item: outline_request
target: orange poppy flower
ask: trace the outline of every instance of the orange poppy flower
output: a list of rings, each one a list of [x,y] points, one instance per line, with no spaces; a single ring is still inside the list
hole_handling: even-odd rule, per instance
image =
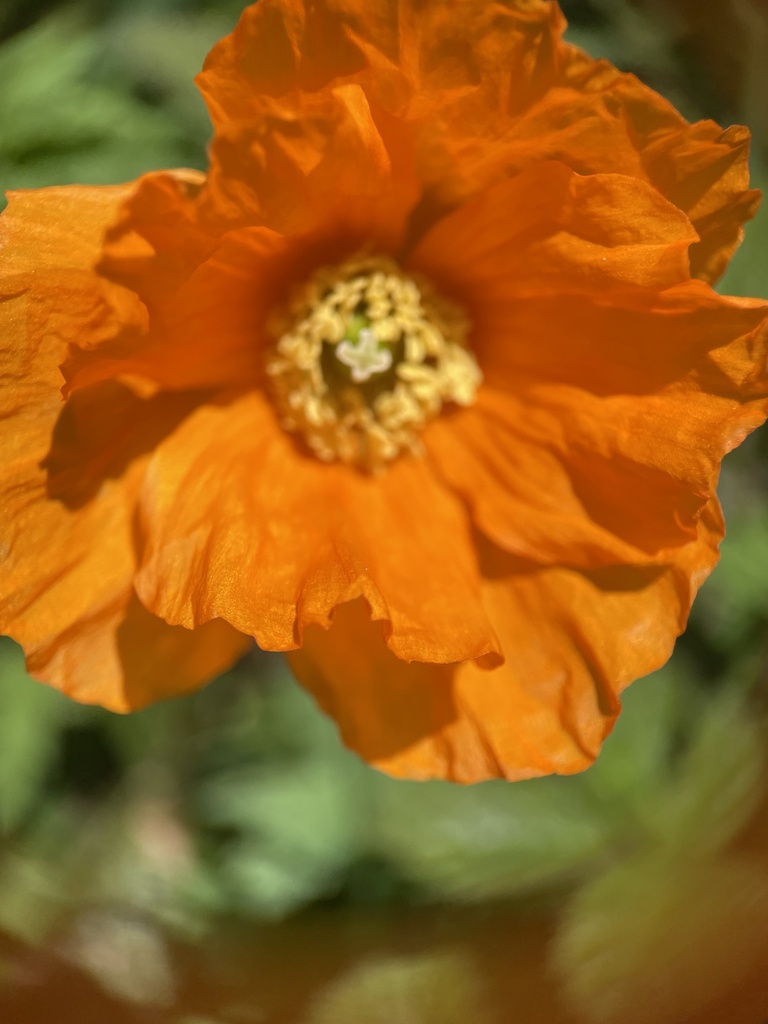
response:
[[[235,660],[253,638],[267,650],[289,651],[294,672],[338,723],[347,744],[392,774],[465,780],[578,771],[591,763],[618,713],[621,688],[666,661],[698,587],[715,564],[723,527],[715,490],[720,459],[766,417],[767,303],[718,297],[709,286],[729,260],[758,196],[747,188],[747,130],[688,123],[639,81],[562,43],[563,17],[550,0],[412,2],[387,0],[261,0],[211,53],[199,80],[215,126],[209,174],[171,171],[116,188],[74,187],[14,193],[0,220],[2,348],[2,629],[25,645],[30,672],[79,699],[124,711],[200,684]]]

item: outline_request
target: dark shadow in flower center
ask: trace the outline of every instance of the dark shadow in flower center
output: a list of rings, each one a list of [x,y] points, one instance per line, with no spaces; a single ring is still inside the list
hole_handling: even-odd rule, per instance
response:
[[[371,407],[376,398],[381,394],[393,391],[398,381],[397,367],[405,359],[405,346],[402,337],[398,341],[388,346],[392,354],[392,365],[387,371],[372,374],[365,382],[352,382],[349,368],[338,359],[336,352],[336,345],[324,342],[321,353],[320,366],[324,381],[333,395],[340,395],[351,387],[357,390],[367,405]]]

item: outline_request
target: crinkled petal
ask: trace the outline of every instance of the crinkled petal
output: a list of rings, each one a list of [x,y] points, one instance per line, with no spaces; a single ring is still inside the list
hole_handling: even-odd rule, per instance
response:
[[[283,228],[306,221],[310,210],[328,209],[327,180],[334,180],[345,204],[381,203],[385,220],[400,219],[421,190],[411,229],[419,231],[437,216],[534,163],[554,157],[581,173],[618,172],[649,182],[690,217],[701,239],[692,248],[692,273],[710,282],[720,275],[741,238],[741,224],[754,215],[760,194],[748,188],[748,131],[742,128],[721,129],[710,120],[690,125],[657,93],[603,61],[595,61],[562,40],[565,21],[556,3],[543,0],[449,0],[441,4],[362,2],[358,0],[310,5],[291,0],[265,0],[246,9],[234,33],[214,47],[199,81],[215,125],[210,206],[220,217]],[[364,177],[350,173],[355,161],[367,169]],[[405,187],[398,206],[394,181]]]
[[[439,4],[356,2],[310,5],[287,0],[268,0],[245,9],[236,29],[213,49],[198,80],[215,127],[208,198],[208,216],[223,223],[259,223],[287,231],[342,210],[347,218],[374,213],[394,238],[423,187],[431,188],[453,162],[431,161],[430,134],[441,131],[441,109],[448,102],[462,109],[473,131],[494,133],[493,125],[510,107],[532,102],[551,79],[556,43],[565,23],[556,5],[539,0],[511,3],[448,2]]]
[[[437,482],[425,462],[403,458],[380,478],[371,478],[339,464],[328,465],[300,454],[278,424],[268,399],[255,392],[230,401],[201,408],[155,450],[142,489],[142,522],[146,540],[144,561],[137,579],[137,589],[146,606],[167,621],[191,627],[219,616],[254,637],[264,649],[283,650],[297,647],[307,624],[326,624],[335,605],[363,595],[376,618],[384,620],[388,645],[401,659],[446,662],[494,655],[497,643],[480,601],[477,569],[467,521],[461,503]]]
[[[503,548],[537,560],[583,566],[667,559],[669,550],[692,539],[701,510],[713,493],[713,479],[723,457],[765,420],[767,410],[766,353],[768,349],[768,310],[764,305],[748,307],[713,294],[702,282],[669,290],[649,310],[606,309],[575,301],[562,303],[568,332],[558,336],[546,319],[548,306],[541,303],[518,310],[511,328],[527,344],[485,365],[488,382],[474,407],[447,423],[436,422],[427,436],[429,450],[446,481],[464,495],[479,528]],[[617,340],[608,351],[597,353],[598,339]]]
[[[134,515],[139,486],[148,451],[192,408],[196,396],[144,400],[112,381],[73,394],[56,420],[38,439],[17,422],[20,449],[13,464],[3,466],[0,481],[7,518],[4,541],[8,546],[0,595],[1,627],[26,647],[29,672],[79,700],[125,711],[200,685],[233,663],[247,647],[249,641],[226,623],[211,623],[195,633],[168,625],[145,610],[131,590],[136,563]]]
[[[303,648],[288,655],[298,679],[313,693],[323,709],[337,720],[343,740],[366,760],[387,773],[412,779],[443,778],[466,784],[499,777],[516,780],[552,773],[571,774],[591,765],[620,710],[619,693],[629,682],[660,667],[669,657],[676,637],[683,629],[694,593],[715,563],[723,525],[715,499],[703,514],[697,539],[680,551],[673,566],[637,568],[623,567],[582,573],[560,568],[542,569],[487,549],[483,594],[506,657],[504,665],[487,671],[470,662],[457,666],[403,665],[386,648],[360,601],[338,609],[330,630],[307,629]]]
[[[415,90],[452,89],[459,91],[485,83],[493,83],[500,107],[514,98],[519,103],[535,94],[535,82],[552,74],[554,46],[566,24],[556,4],[541,0],[448,0],[436,5],[404,0],[335,0],[331,3],[308,4],[295,0],[269,0],[246,8],[234,32],[219,42],[210,54],[198,83],[206,96],[215,124],[247,116],[249,94],[277,96],[296,90],[319,91],[336,79],[353,77],[368,71],[377,73],[371,89],[394,88],[386,73],[398,69]]]
[[[122,710],[168,692],[172,679],[168,672],[173,650],[182,658],[181,685],[199,684],[238,655],[246,641],[221,623],[193,643],[195,650],[187,655],[176,631],[148,615],[130,595],[135,562],[133,518],[142,460],[161,434],[188,410],[179,405],[143,401],[115,383],[77,393],[65,407],[61,398],[62,375],[59,368],[69,344],[98,343],[116,327],[114,310],[105,304],[93,268],[99,257],[102,238],[130,187],[113,188],[71,188],[12,194],[0,221],[3,268],[0,277],[0,480],[2,573],[0,577],[0,631],[11,635],[25,647],[31,672],[76,697]],[[136,647],[125,641],[128,634],[136,636]]]
[[[506,313],[512,304],[533,294],[559,298],[564,292],[597,291],[613,298],[618,287],[664,289],[689,279],[688,248],[697,237],[687,218],[649,185],[624,175],[604,174],[581,176],[557,161],[546,161],[486,191],[482,195],[441,219],[424,235],[408,258],[408,264],[438,282],[446,292],[467,305],[472,316],[476,344],[482,342],[489,319]]]
[[[32,676],[55,685],[70,697],[83,703],[96,704],[116,712],[130,712],[160,700],[174,697],[198,688],[232,666],[252,645],[252,641],[221,620],[214,620],[194,630],[169,625],[146,610],[132,590],[127,590],[112,603],[76,623],[70,630],[31,650],[27,659],[27,668]]]
[[[487,2],[450,0],[436,5],[408,0],[392,6],[392,20],[382,32],[380,21],[356,26],[352,36],[368,59],[371,75],[360,75],[368,91],[389,108],[394,108],[417,127],[416,135],[430,131],[430,118],[442,120],[444,111],[451,111],[466,134],[490,133],[512,113],[531,104],[546,90],[558,64],[558,42],[566,23],[557,5],[543,0],[491,0]],[[393,88],[390,79],[381,73],[390,61],[399,69],[408,86],[408,93]]]
[[[512,103],[502,119],[480,90],[457,96],[447,91],[427,97],[421,103],[432,105],[428,117],[414,119],[412,127],[420,176],[427,186],[432,217],[469,201],[488,188],[543,160],[557,159],[581,174],[618,173],[649,183],[690,218],[699,238],[691,247],[691,273],[711,283],[719,277],[742,238],[742,224],[754,216],[759,204],[760,192],[749,188],[749,130],[740,126],[723,130],[711,120],[690,124],[664,99],[631,75],[622,74],[607,63],[594,61],[570,46],[553,42],[554,56],[542,68],[538,91],[522,103]]]
[[[62,410],[60,365],[70,341],[100,336],[111,315],[101,299],[93,269],[105,230],[127,191],[123,188],[72,188],[11,194],[8,208],[0,218],[0,242],[3,260],[0,281],[0,353],[2,378],[0,427],[3,573],[0,588],[1,627],[27,647],[62,631],[88,611],[113,598],[122,589],[131,570],[130,509],[120,487],[111,487],[99,507],[91,506],[73,513],[63,503],[49,500],[47,474],[43,464],[50,451],[54,429]],[[92,561],[94,538],[101,535],[106,543],[97,570]]]
[[[219,42],[210,53],[197,80],[214,124],[209,188],[206,197],[206,213],[211,222],[229,225],[262,224],[280,231],[306,230],[327,219],[375,219],[396,238],[402,233],[405,216],[419,195],[406,137],[387,112],[354,76],[371,64],[376,67],[376,80],[396,90],[401,74],[368,40],[388,37],[387,49],[393,50],[394,6],[382,0],[309,5],[293,0],[272,0],[247,7],[233,33]]]
[[[253,97],[286,95],[296,90],[319,91],[336,79],[352,76],[368,67],[368,57],[361,44],[373,46],[383,57],[393,62],[396,58],[397,5],[388,0],[372,0],[364,4],[354,0],[336,0],[332,3],[308,4],[300,0],[270,0],[246,7],[234,31],[217,43],[208,56],[197,82],[207,101],[215,127],[232,120],[247,120],[252,107]]]
[[[356,600],[336,608],[329,630],[313,625],[305,629],[302,647],[289,653],[289,663],[298,680],[314,695],[323,711],[335,718],[345,743],[368,762],[392,774],[414,778],[451,777],[449,748],[443,737],[444,731],[455,727],[457,714],[453,693],[455,666],[420,662],[405,663],[397,658],[385,644],[380,623],[373,621],[364,601]],[[478,745],[470,736],[470,746],[465,755],[469,761]]]
[[[616,425],[606,410],[600,440],[603,451],[569,435],[568,418],[531,408],[526,402],[484,389],[474,410],[460,414],[447,423],[437,422],[428,435],[428,451],[447,484],[463,495],[478,529],[504,549],[543,564],[559,564],[582,567],[663,562],[668,550],[685,543],[695,534],[696,522],[706,496],[686,481],[676,480],[661,468],[644,465],[621,451],[620,441],[611,437]],[[573,414],[580,403],[575,395]]]
[[[507,138],[494,148],[479,143],[467,157],[463,174],[468,183],[463,194],[471,196],[471,184],[483,180],[490,182],[525,168],[537,160],[557,158],[581,174],[617,172],[648,182],[689,217],[700,238],[691,248],[691,273],[711,282],[719,276],[742,238],[742,224],[753,217],[759,205],[759,192],[748,188],[749,131],[738,126],[724,131],[711,121],[688,125],[667,103],[629,75],[601,95],[578,96],[568,89],[557,88],[510,127]]]
[[[261,225],[284,232],[308,231],[330,221],[348,225],[373,222],[394,246],[404,232],[407,215],[418,199],[419,188],[410,154],[410,142],[396,121],[384,111],[372,108],[365,90],[356,82],[334,84],[317,93],[294,92],[280,97],[248,92],[248,114],[218,128],[211,147],[208,186],[205,195],[204,215],[210,223],[226,227]]]
[[[562,20],[551,15],[552,21],[538,45],[526,39],[526,54],[538,61],[534,88],[513,87],[504,117],[499,118],[497,106],[480,87],[457,93],[436,90],[422,99],[421,105],[430,107],[429,117],[414,118],[413,129],[420,176],[429,186],[431,207],[439,211],[462,204],[493,184],[541,160],[558,159],[582,174],[614,172],[632,176],[651,184],[689,217],[700,238],[691,248],[692,274],[710,282],[719,277],[742,238],[742,224],[756,214],[760,192],[749,189],[749,131],[741,126],[722,129],[711,120],[689,124],[666,100],[636,79],[561,42]]]
[[[425,236],[411,260],[468,307],[474,325],[473,344],[486,380],[474,407],[433,423],[426,434],[427,447],[446,481],[464,496],[480,529],[503,548],[536,561],[584,567],[666,560],[668,550],[693,539],[699,514],[711,495],[710,481],[723,456],[766,418],[767,399],[768,304],[746,304],[718,296],[702,282],[687,280],[686,248],[692,237],[687,219],[643,182],[617,175],[579,176],[558,164],[545,164],[493,189],[484,197],[444,218]]]
[[[206,179],[204,174],[196,170],[178,169],[147,174],[137,181],[131,194],[121,208],[119,217],[108,233],[99,265],[100,273],[133,292],[150,308],[166,302],[209,255],[218,239],[204,230],[197,217],[197,201]]]
[[[198,265],[165,301],[149,313],[146,329],[139,337],[130,325],[94,349],[74,349],[64,366],[69,392],[103,381],[118,379],[134,384],[147,393],[161,390],[210,389],[259,381],[262,376],[266,321],[275,301],[275,291],[286,290],[287,264],[295,249],[267,229],[255,229],[222,239],[208,258]]]
[[[595,61],[573,46],[562,46],[561,85],[582,95],[588,107],[577,106],[575,111],[587,113],[586,124],[577,117],[573,118],[575,130],[564,149],[562,144],[548,151],[580,170],[580,154],[586,154],[586,169],[591,172],[615,170],[645,178],[689,216],[701,240],[691,248],[691,274],[711,283],[720,276],[743,236],[742,225],[756,214],[760,199],[760,191],[749,188],[749,129],[735,125],[724,130],[710,120],[690,124],[665,100],[631,74],[622,74],[606,62]],[[574,104],[576,96],[564,94],[560,102]],[[557,132],[557,115],[550,117],[550,125]]]
[[[67,383],[65,393],[116,377],[125,379],[149,377],[163,386],[175,381],[185,386],[200,386],[199,360],[211,363],[210,344],[207,353],[201,353],[198,346],[189,346],[180,360],[178,351],[164,353],[163,313],[167,304],[218,244],[216,238],[203,231],[196,222],[195,199],[205,179],[201,172],[181,170],[149,174],[138,180],[125,199],[107,233],[97,263],[101,292],[114,312],[118,327],[109,334],[99,339],[81,337],[74,340],[62,369]]]
[[[120,225],[110,233],[105,256],[98,269],[106,276],[105,291],[123,326],[97,343],[73,346],[63,367],[68,393],[104,380],[120,379],[146,395],[162,390],[208,389],[259,384],[264,379],[264,349],[276,340],[267,333],[273,311],[287,303],[296,286],[308,278],[317,267],[340,262],[367,245],[386,251],[388,241],[376,232],[376,225],[332,223],[313,233],[285,236],[263,227],[241,228],[215,238],[193,232],[184,219],[193,215],[175,177],[155,175],[141,181],[138,198],[125,206]],[[172,238],[176,225],[179,231],[178,247]],[[143,221],[154,213],[157,221]]]

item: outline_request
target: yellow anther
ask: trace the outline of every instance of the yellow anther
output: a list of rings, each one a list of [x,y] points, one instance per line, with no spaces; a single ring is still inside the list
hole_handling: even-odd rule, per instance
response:
[[[321,267],[292,297],[286,308],[277,313],[271,326],[275,341],[265,363],[276,405],[286,429],[300,434],[316,456],[325,461],[339,460],[376,473],[403,452],[420,452],[420,435],[428,420],[439,414],[445,404],[471,405],[482,378],[476,362],[467,345],[468,322],[462,311],[437,294],[427,281],[405,275],[392,259],[361,254],[336,267]]]

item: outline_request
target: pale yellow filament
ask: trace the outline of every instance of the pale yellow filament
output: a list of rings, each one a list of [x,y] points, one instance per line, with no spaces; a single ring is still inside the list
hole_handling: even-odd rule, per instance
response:
[[[391,258],[361,254],[340,265],[318,269],[275,316],[270,327],[275,341],[265,364],[284,429],[300,434],[314,454],[326,462],[339,460],[376,473],[403,452],[420,453],[422,429],[446,404],[471,405],[483,377],[467,344],[468,323],[461,309],[441,298],[427,282],[405,274]]]

